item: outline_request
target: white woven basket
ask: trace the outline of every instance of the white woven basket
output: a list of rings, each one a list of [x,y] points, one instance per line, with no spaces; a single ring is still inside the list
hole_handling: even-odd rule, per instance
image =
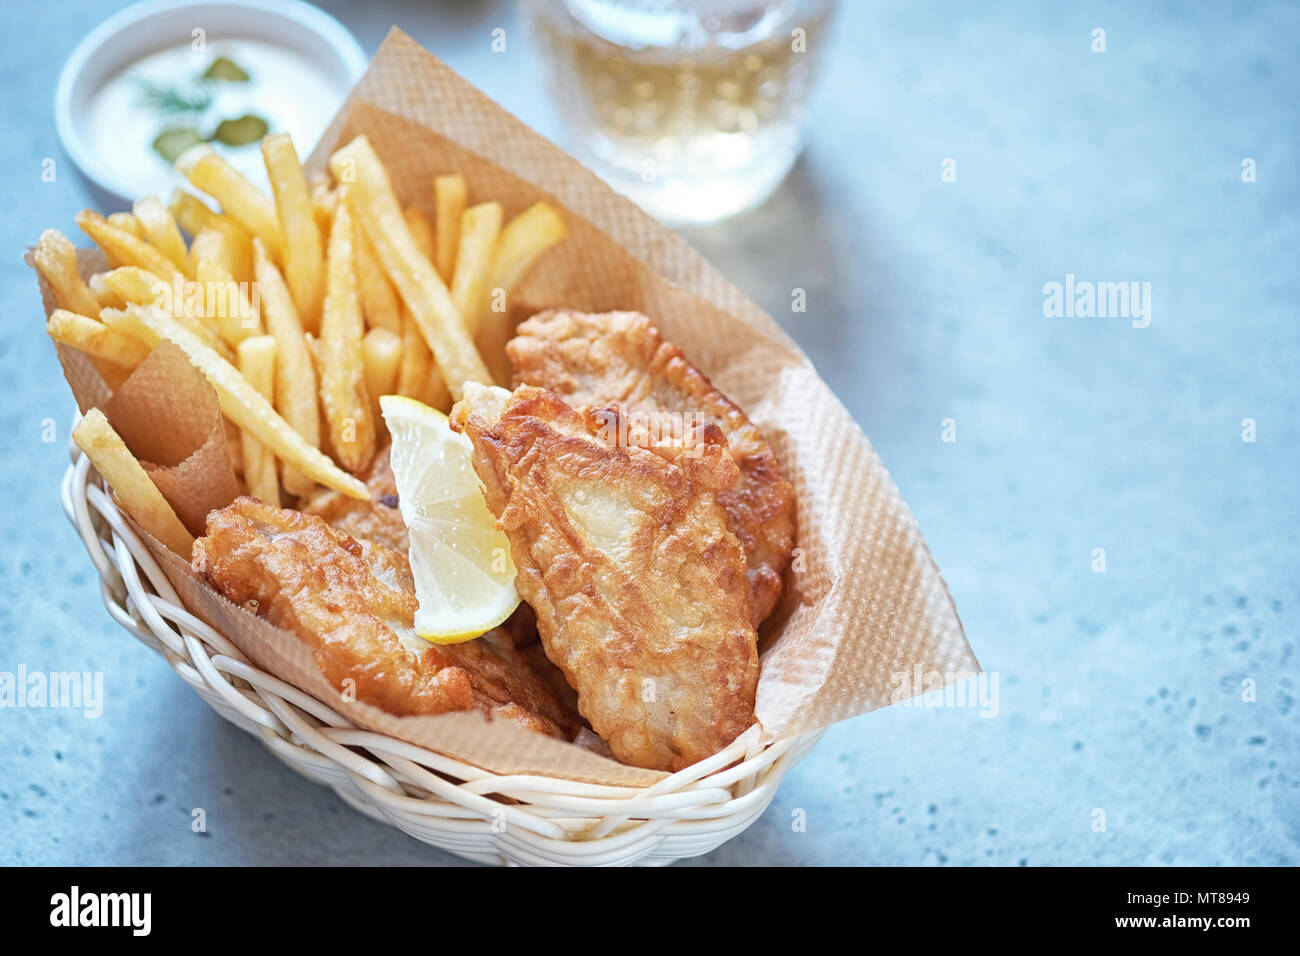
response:
[[[357,810],[461,857],[484,863],[539,865],[666,864],[680,858],[705,854],[751,825],[768,806],[786,772],[813,748],[823,731],[763,744],[756,725],[718,754],[646,788],[604,786],[534,775],[498,775],[392,737],[359,729],[324,704],[251,664],[233,644],[186,610],[145,546],[127,523],[76,446],[62,484],[62,503],[99,573],[101,596],[110,616],[155,651],[221,715],[254,736],[291,768],[330,788]]]

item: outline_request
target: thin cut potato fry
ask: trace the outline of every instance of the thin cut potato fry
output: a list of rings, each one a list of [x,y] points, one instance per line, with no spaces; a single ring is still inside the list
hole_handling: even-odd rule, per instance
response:
[[[408,206],[404,212],[404,218],[416,244],[425,258],[433,262],[436,252],[436,241],[433,225],[423,213],[415,206]]]
[[[234,352],[217,333],[215,329],[191,312],[184,300],[186,289],[181,288],[182,302],[176,302],[177,283],[164,281],[149,271],[133,266],[123,266],[104,274],[104,280],[108,287],[127,304],[158,307],[169,313],[227,360],[233,360]],[[206,307],[206,303],[199,303],[197,311],[202,312]],[[193,287],[191,291],[202,293],[201,287]],[[101,319],[108,321],[102,308],[100,314]]]
[[[160,252],[170,260],[175,267],[188,277],[192,277],[189,254],[175,219],[169,209],[155,196],[145,196],[133,205],[134,216],[144,231],[146,239]]]
[[[279,507],[280,497],[275,458],[271,450],[262,444],[249,430],[240,429],[240,440],[245,484],[250,494],[269,504]],[[275,339],[267,334],[244,339],[239,344],[237,352],[240,373],[265,399],[272,399],[276,352]]]
[[[149,241],[142,224],[132,213],[122,212],[108,214],[107,221],[112,225],[129,233],[142,241]]]
[[[260,241],[254,241],[256,277],[259,284],[263,318],[277,345],[277,370],[274,378],[276,411],[313,447],[320,448],[320,418],[317,388],[317,378],[300,319],[284,279],[276,268]],[[292,494],[300,496],[310,493],[314,488],[314,481],[300,470],[286,465],[283,470],[282,479],[285,489]]]
[[[368,465],[375,448],[375,430],[370,397],[366,388],[362,355],[364,328],[357,282],[354,251],[356,229],[347,197],[352,186],[342,185],[327,248],[325,298],[322,310],[318,348],[321,381],[320,394],[335,455],[350,472],[360,472]]]
[[[305,176],[289,134],[273,134],[264,138],[261,146],[264,160],[274,197],[275,207],[284,244],[284,275],[302,320],[308,328],[317,328],[323,293],[322,275],[323,265],[322,242]]]
[[[366,323],[369,328],[383,328],[400,335],[401,327],[401,304],[397,293],[378,260],[372,244],[356,216],[352,218],[356,221],[355,254],[356,275],[362,308]]]
[[[127,370],[133,369],[147,357],[150,350],[138,341],[106,325],[94,318],[62,309],[56,309],[47,320],[47,332],[52,339],[80,350],[94,357],[110,362]]]
[[[338,195],[326,176],[313,181],[311,188],[311,197],[314,215],[320,235],[324,237],[328,237],[331,227],[334,208]]]
[[[220,204],[223,212],[231,216],[255,236],[261,239],[277,262],[283,262],[283,237],[273,201],[241,174],[223,157],[204,143],[190,148],[177,159],[174,165],[197,188],[211,196]]]
[[[114,266],[138,266],[169,282],[179,271],[169,259],[148,243],[125,230],[111,223],[102,216],[90,210],[84,210],[75,217],[78,225],[105,253]]]
[[[267,400],[227,361],[205,344],[191,331],[157,309],[132,305],[124,313],[132,320],[120,326],[136,333],[146,344],[152,346],[165,337],[182,349],[215,388],[224,414],[242,428],[250,431],[284,463],[296,466],[319,483],[357,499],[366,500],[369,496],[366,485],[341,470],[326,456],[286,423]]]
[[[374,397],[394,393],[402,351],[402,337],[386,329],[378,328],[367,331],[363,341],[363,357],[368,388]]]
[[[514,289],[541,255],[567,235],[563,219],[555,208],[543,202],[538,202],[510,220],[501,231],[497,241],[486,285],[489,296],[502,295],[507,302]],[[511,372],[505,346],[515,330],[508,308],[497,309],[495,299],[490,307],[480,310],[475,342],[498,384],[509,385]]]
[[[75,427],[72,434],[74,440],[109,486],[115,499],[142,528],[172,551],[188,560],[191,554],[193,538],[142,466],[109,423],[101,410],[92,407]]]
[[[422,393],[424,384],[433,366],[433,357],[414,319],[407,310],[403,308],[402,352],[396,389],[399,394],[418,398]]]
[[[131,303],[121,310],[108,308],[101,310],[100,319],[107,327],[116,330],[151,349],[157,345],[159,338],[139,317],[139,311],[152,307]]]
[[[180,226],[193,237],[205,228],[213,228],[226,234],[231,252],[233,274],[237,281],[250,281],[252,277],[252,234],[232,218],[212,210],[198,198],[181,190],[176,190],[173,194],[170,210]]]
[[[454,275],[451,285],[451,296],[463,318],[471,336],[476,332],[484,303],[487,276],[503,217],[503,208],[498,202],[486,202],[466,209],[461,220],[461,230]]]
[[[433,363],[425,380],[423,395],[419,398],[423,402],[448,414],[453,404],[449,390],[443,377],[437,366]]]
[[[199,198],[181,189],[175,189],[172,194],[168,206],[179,227],[192,236],[205,227],[212,227],[215,219],[219,218],[221,214],[213,210]]]
[[[396,388],[398,394],[410,396],[445,412],[450,410],[452,401],[444,380],[413,318],[405,309],[403,315],[403,347]]]
[[[384,422],[378,406],[378,397],[396,392],[397,378],[402,356],[402,337],[385,328],[372,328],[366,333],[362,343],[362,353],[366,386],[372,402],[372,412],[378,433],[384,432]]]
[[[97,315],[100,307],[97,299],[81,278],[76,250],[71,241],[59,231],[51,229],[42,233],[33,251],[33,260],[37,268],[49,283],[53,291],[56,303],[62,308],[87,315]]]
[[[158,303],[172,285],[150,272],[137,266],[121,266],[101,275],[108,288],[127,303],[146,305]]]
[[[509,221],[501,231],[493,256],[488,278],[488,289],[503,289],[508,295],[542,254],[565,238],[566,232],[564,221],[558,210],[544,202],[537,202]]]
[[[131,374],[139,360],[134,351],[138,348],[149,352],[135,340],[88,317],[57,309],[47,320],[47,332],[54,341],[79,349],[87,354],[91,363],[111,390],[119,388]],[[106,352],[112,357],[106,357],[100,352]]]
[[[99,309],[108,308],[123,308],[127,303],[120,295],[110,288],[107,282],[107,273],[98,273],[91,275],[87,283],[90,291],[98,303]]]
[[[245,338],[258,334],[261,328],[260,316],[246,288],[233,278],[232,253],[225,234],[215,229],[202,229],[193,241],[192,246],[195,279],[201,288],[205,301],[205,315],[214,321],[221,336],[230,346],[235,347]]]
[[[461,228],[461,221],[467,200],[467,183],[459,173],[434,177],[435,203],[435,262],[437,270],[446,283],[451,283],[454,272]]]
[[[314,334],[306,333],[305,339],[313,366],[315,378],[318,383],[322,380],[322,356],[320,340]],[[326,440],[330,437],[331,428],[325,412],[323,395],[321,395],[318,407],[319,419],[318,432],[322,437],[322,450],[329,454],[337,461],[337,455],[332,454],[335,450],[326,444]]]
[[[330,166],[337,180],[351,182],[357,209],[363,211],[363,223],[381,263],[401,295],[433,353],[453,397],[459,398],[465,381],[489,383],[491,378],[469,335],[445,285],[430,262],[422,256],[407,227],[385,170],[366,137],[361,135],[332,155]]]

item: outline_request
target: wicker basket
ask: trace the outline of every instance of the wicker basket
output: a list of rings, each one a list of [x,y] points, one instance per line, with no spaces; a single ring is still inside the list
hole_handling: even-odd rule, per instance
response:
[[[666,864],[680,858],[705,854],[751,825],[767,807],[786,772],[815,746],[822,730],[774,742],[761,743],[757,724],[717,755],[645,788],[605,786],[534,775],[498,775],[389,736],[359,729],[324,704],[251,664],[233,644],[186,610],[145,546],[127,523],[76,446],[62,484],[62,503],[99,573],[101,595],[110,616],[156,652],[221,715],[256,737],[291,768],[329,787],[353,807],[424,841],[470,860],[495,864],[562,865]]]

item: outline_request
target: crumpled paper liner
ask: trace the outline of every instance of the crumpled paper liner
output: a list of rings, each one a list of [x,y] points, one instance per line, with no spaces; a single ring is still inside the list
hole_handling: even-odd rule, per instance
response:
[[[901,495],[860,429],[786,333],[687,244],[609,188],[571,157],[517,121],[400,31],[393,29],[306,166],[319,171],[335,147],[364,131],[387,166],[400,199],[432,215],[432,176],[455,170],[466,176],[471,202],[498,199],[509,217],[542,198],[562,208],[570,231],[512,295],[511,312],[516,319],[552,306],[594,311],[641,310],[761,427],[796,490],[799,522],[796,553],[781,605],[763,630],[757,713],[766,738],[776,739],[820,728],[979,671],[946,586]],[[328,703],[365,728],[385,732],[499,773],[535,773],[612,784],[643,785],[664,775],[621,765],[570,745],[471,714],[399,718],[341,698],[322,680],[305,645],[217,595],[171,554],[151,541],[151,548],[189,609],[230,638],[260,666]],[[99,379],[82,355],[60,348],[68,380],[84,411]],[[940,680],[899,694],[900,681],[918,672]]]
[[[166,339],[157,346],[104,405],[102,411],[193,536],[205,534],[207,513],[230,503],[241,492],[231,461],[225,426],[216,392],[201,372],[191,364],[183,350]]]

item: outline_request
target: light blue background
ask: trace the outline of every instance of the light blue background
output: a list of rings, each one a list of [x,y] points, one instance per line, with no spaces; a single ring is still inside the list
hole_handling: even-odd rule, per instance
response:
[[[767,206],[721,227],[688,230],[689,239],[792,332],[867,431],[918,517],[983,665],[999,677],[999,711],[892,709],[839,724],[787,779],[766,816],[701,864],[1143,864],[1296,863],[1300,856],[1297,477],[1298,213],[1297,108],[1300,9],[1289,3],[846,3],[834,27],[807,154]],[[0,259],[3,288],[0,516],[0,670],[103,670],[108,704],[99,721],[56,710],[0,711],[0,863],[287,863],[453,864],[454,858],[363,817],[290,770],[210,709],[153,654],[111,623],[99,603],[95,573],[57,506],[72,403],[42,329],[39,300],[20,253],[49,225],[76,235],[72,215],[94,201],[56,143],[50,110],[57,73],[76,41],[115,5],[89,2],[8,2],[0,68],[5,124],[0,163],[7,252]],[[327,3],[371,52],[395,22],[522,118],[551,135],[557,126],[510,3]],[[1147,330],[1117,319],[1044,319],[1041,287],[1069,273],[1082,279],[1151,281],[1155,312]],[[489,53],[491,28],[507,28],[508,54]],[[191,808],[207,809],[209,834],[190,833]],[[42,158],[60,160],[57,183],[40,181]],[[808,312],[790,312],[792,288],[807,289]],[[57,443],[41,443],[44,418],[61,423]],[[1107,53],[1090,52],[1092,28],[1107,30]],[[1257,160],[1258,182],[1240,181],[1243,157]],[[955,418],[958,442],[940,441],[941,420]],[[1107,573],[1091,573],[1092,549],[1105,548]],[[1242,419],[1257,421],[1258,441],[1242,443]],[[957,182],[940,182],[940,163],[956,160]],[[807,833],[792,832],[794,809],[807,811]],[[1242,702],[1242,679],[1255,680],[1257,701]],[[1106,832],[1093,832],[1094,809],[1106,811]]]

